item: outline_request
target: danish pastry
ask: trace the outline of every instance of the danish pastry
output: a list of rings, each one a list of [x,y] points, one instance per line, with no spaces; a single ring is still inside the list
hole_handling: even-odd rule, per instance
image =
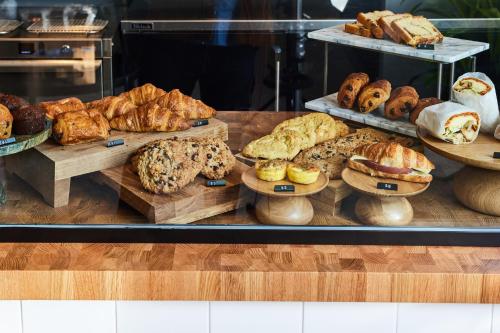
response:
[[[364,113],[368,113],[374,110],[389,99],[391,92],[391,85],[389,81],[385,80],[380,80],[375,82],[374,82],[367,85],[362,89],[358,97],[358,104],[360,112]]]
[[[365,73],[359,72],[361,73],[353,73],[349,74],[342,84],[340,88],[337,96],[337,100],[339,105],[344,108],[353,108],[357,96],[363,87],[365,87],[369,82],[369,76]]]
[[[384,114],[386,118],[393,120],[399,119],[414,109],[418,102],[419,96],[417,92],[413,87],[409,86],[402,86],[404,87],[399,87],[393,90],[388,101],[385,103]]]

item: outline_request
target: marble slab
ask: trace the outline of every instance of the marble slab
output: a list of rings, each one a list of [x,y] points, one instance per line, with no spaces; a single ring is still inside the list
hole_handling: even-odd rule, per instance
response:
[[[383,105],[378,109],[370,113],[363,113],[353,110],[341,108],[337,102],[337,93],[310,101],[305,104],[306,108],[312,110],[327,113],[333,116],[376,127],[382,129],[401,134],[417,138],[416,130],[416,126],[410,123],[407,115],[399,120],[389,120],[383,116]]]
[[[343,31],[345,25],[340,25],[333,27],[327,28],[307,33],[309,38],[334,43],[373,50],[415,58],[429,60],[444,63],[452,63],[484,51],[489,49],[489,44],[481,42],[460,39],[448,37],[444,37],[443,42],[435,45],[435,50],[422,50],[403,44],[399,44],[387,39],[376,39],[359,36],[347,33]]]

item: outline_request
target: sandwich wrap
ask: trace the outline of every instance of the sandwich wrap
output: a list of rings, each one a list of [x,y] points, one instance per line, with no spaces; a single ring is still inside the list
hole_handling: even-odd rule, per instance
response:
[[[479,113],[481,120],[481,132],[492,134],[497,126],[500,120],[498,103],[494,84],[486,74],[479,72],[469,72],[471,73],[466,73],[459,77],[457,81],[453,84],[452,100],[466,106]],[[483,95],[474,91],[474,89],[465,89],[458,92],[460,81],[467,78],[474,78],[482,81],[491,87],[491,89]]]
[[[426,130],[435,137],[454,144],[464,144],[473,142],[478,136],[481,125],[481,119],[479,114],[470,108],[454,102],[444,102],[439,104],[433,105],[426,108],[420,113],[416,121],[417,126]]]

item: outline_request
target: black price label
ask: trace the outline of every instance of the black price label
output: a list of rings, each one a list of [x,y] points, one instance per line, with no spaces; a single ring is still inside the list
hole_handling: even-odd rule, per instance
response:
[[[434,44],[417,44],[416,48],[418,49],[427,50],[433,50],[435,49]]]
[[[388,190],[396,191],[398,190],[398,186],[397,184],[389,183],[383,183],[379,182],[378,184],[377,182],[377,189]]]
[[[108,148],[120,145],[123,145],[124,143],[124,139],[114,139],[116,140],[112,140],[107,142],[107,146]]]
[[[295,186],[293,185],[275,185],[274,188],[274,192],[295,192]]]
[[[203,126],[208,125],[209,122],[208,119],[200,119],[202,120],[198,120],[194,121],[192,126],[195,127]]]
[[[15,137],[11,137],[6,139],[1,139],[0,142],[0,146],[9,144],[14,143],[16,142],[16,138]]]
[[[209,187],[213,187],[224,186],[226,185],[226,180],[208,180],[206,185]]]
[[[493,154],[493,158],[496,159],[500,159],[500,152],[494,152]]]

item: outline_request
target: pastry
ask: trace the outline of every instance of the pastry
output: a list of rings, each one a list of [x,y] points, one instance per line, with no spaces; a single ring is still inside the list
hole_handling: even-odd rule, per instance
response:
[[[408,13],[403,13],[405,14],[398,14],[383,16],[378,19],[377,22],[381,27],[383,29],[384,33],[388,35],[394,42],[399,43],[401,42],[401,39],[398,33],[393,29],[391,25],[393,21],[403,18],[407,17],[411,17],[412,15]]]
[[[443,40],[443,36],[441,33],[429,20],[422,16],[410,16],[394,20],[391,24],[392,29],[396,32],[403,42],[414,47],[419,44],[432,44],[441,42]]]
[[[245,157],[268,159],[280,159],[291,160],[302,150],[312,147],[317,144],[347,134],[349,130],[347,126],[343,122],[334,120],[331,116],[323,113],[312,113],[307,115],[287,120],[276,126],[272,133],[249,143],[243,149],[242,153]]]
[[[358,99],[358,104],[360,112],[365,113],[371,112],[377,108],[389,99],[391,91],[391,85],[389,81],[385,80],[380,80],[369,84],[364,87],[359,94]]]
[[[394,15],[393,11],[385,10],[383,11],[376,11],[364,13],[362,12],[357,14],[357,21],[363,25],[367,28],[370,29],[374,37],[381,39],[383,38],[384,32],[380,25],[377,22],[379,18],[390,15]]]
[[[454,144],[465,144],[473,142],[478,136],[481,124],[481,120],[479,114],[471,109],[458,103],[450,102],[445,102],[427,107],[420,113],[416,121],[417,126],[425,129],[435,137]]]
[[[288,179],[292,182],[306,185],[315,183],[319,177],[320,171],[318,167],[313,164],[304,163],[304,164],[289,163],[287,167],[287,175]]]
[[[414,124],[416,123],[416,120],[423,109],[429,106],[441,103],[443,102],[439,99],[434,97],[429,97],[431,98],[424,98],[419,100],[417,104],[413,110],[410,114],[410,118],[409,118],[411,123]]]
[[[141,183],[146,190],[155,193],[172,193],[181,189],[193,181],[202,169],[204,163],[203,156],[199,154],[199,146],[184,140],[169,139],[167,140],[159,140],[152,144],[142,151],[137,160],[137,170]]]
[[[210,179],[222,179],[232,171],[236,162],[236,159],[226,144],[222,139],[215,138],[213,139],[204,139],[200,140],[202,143],[202,149],[201,154],[203,154],[206,161],[201,171],[201,174]]]
[[[140,107],[152,111],[158,109],[166,109],[166,110],[184,118],[194,120],[194,119],[211,118],[216,115],[216,110],[206,105],[201,101],[181,93],[178,89],[175,89]]]
[[[166,109],[157,109],[147,110],[149,109],[139,107],[119,116],[112,118],[109,123],[111,128],[122,131],[141,132],[162,132],[181,131],[189,129],[191,125],[186,119]]]
[[[107,120],[110,120],[114,118],[125,114],[137,108],[138,107],[129,100],[129,99],[121,97],[113,96],[109,96],[99,100],[90,102],[85,104],[87,109],[96,109],[104,115]]]
[[[59,143],[63,145],[70,145],[109,139],[110,128],[108,122],[100,112],[94,109],[90,109],[88,110],[83,110],[63,113],[56,116],[53,126],[53,138]]]
[[[167,93],[163,89],[155,87],[152,83],[147,83],[141,86],[136,87],[126,92],[124,92],[117,96],[117,97],[126,99],[136,106],[139,106],[147,103],[160,97]]]
[[[0,103],[0,139],[5,139],[10,137],[12,129],[13,117],[8,108]]]
[[[356,22],[352,23],[349,23],[345,24],[344,29],[345,32],[352,34],[370,38],[372,35],[371,30],[365,27],[360,23]]]
[[[0,103],[8,108],[10,112],[11,112],[24,106],[28,106],[29,104],[27,101],[20,97],[13,95],[6,94],[0,93]]]
[[[79,99],[74,97],[69,97],[71,98],[67,98],[55,101],[43,102],[39,103],[40,108],[45,109],[46,117],[50,119],[54,119],[57,115],[61,113],[81,110],[86,108],[85,104]]]
[[[337,99],[338,103],[341,107],[350,109],[353,108],[354,104],[359,93],[363,87],[369,83],[369,76],[365,73],[353,73],[349,74],[340,87],[338,92]]]
[[[15,108],[11,110],[13,118],[13,133],[20,135],[29,135],[37,133],[45,129],[45,111],[38,106],[34,105],[26,105],[19,108]]]
[[[312,148],[303,151],[294,158],[294,163],[312,163],[319,167],[321,171],[325,173],[330,179],[340,179],[341,172],[344,168],[346,160],[353,155],[354,149],[361,145],[380,142],[394,142],[399,143],[405,146],[410,146],[414,145],[413,139],[386,133],[370,128],[361,128],[350,134],[336,139],[327,141]]]
[[[414,109],[418,102],[419,96],[417,92],[413,87],[409,86],[405,86],[396,88],[392,91],[389,100],[385,103],[384,114],[386,118],[393,120],[399,119]]]
[[[266,181],[279,181],[285,179],[287,171],[288,162],[283,160],[277,159],[271,160],[261,160],[257,161],[255,165],[256,173],[257,178]]]
[[[435,167],[424,155],[396,143],[377,143],[373,144],[369,144],[358,147],[354,150],[354,155],[348,161],[348,167],[376,177],[390,178],[419,183],[428,183],[433,179],[430,173]]]

